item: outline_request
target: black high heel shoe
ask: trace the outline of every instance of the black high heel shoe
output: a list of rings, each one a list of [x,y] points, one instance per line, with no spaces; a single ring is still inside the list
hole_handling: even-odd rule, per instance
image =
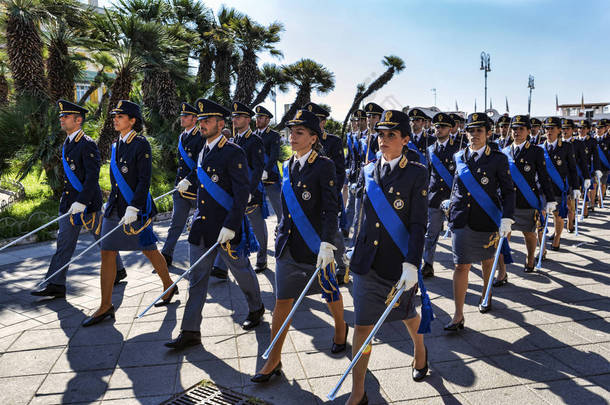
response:
[[[346,329],[345,334],[345,342],[342,344],[338,344],[334,342],[334,338],[333,340],[331,349],[331,353],[335,354],[346,350],[347,344],[347,339],[349,328],[348,324],[346,322],[345,324]]]
[[[114,319],[115,319],[115,309],[113,305],[108,309],[108,310],[101,314],[97,316],[91,316],[86,318],[82,323],[82,327],[87,327],[92,326],[103,321],[108,317]]]
[[[173,289],[168,298],[163,299],[160,301],[154,304],[154,307],[161,307],[166,306],[170,304],[173,297],[179,292],[178,289],[177,284]]]
[[[258,373],[254,376],[251,379],[252,382],[257,383],[265,383],[269,381],[273,375],[281,375],[281,371],[282,365],[281,360],[278,364],[270,373],[266,374]]]
[[[452,331],[456,332],[460,329],[464,329],[465,318],[461,318],[463,319],[457,323],[453,323],[451,322],[444,326],[444,330],[448,331]]]
[[[415,359],[413,359],[412,366],[412,379],[417,382],[423,380],[427,375],[429,369],[428,362],[428,351],[426,346],[424,345],[426,351],[425,360],[425,365],[424,367],[420,369],[416,369],[415,366]]]
[[[508,278],[507,273],[503,279],[497,279],[492,282],[493,287],[500,287],[508,283]]]

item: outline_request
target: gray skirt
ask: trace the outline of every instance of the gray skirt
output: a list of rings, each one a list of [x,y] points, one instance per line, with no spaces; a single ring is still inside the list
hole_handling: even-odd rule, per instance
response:
[[[127,235],[124,231],[122,226],[121,226],[101,242],[101,250],[118,251],[132,251],[155,250],[157,249],[156,244],[152,244],[144,247],[140,246],[138,235]],[[120,219],[115,209],[109,217],[104,217],[102,224],[102,228],[101,235],[102,237],[114,229],[119,223]]]
[[[608,181],[608,176],[610,172],[610,171],[606,170],[604,171],[602,171],[601,184],[606,185]]]
[[[281,255],[276,261],[275,279],[276,287],[276,297],[278,300],[289,299],[295,299],[299,297],[309,280],[316,270],[315,266],[308,264],[296,262],[291,255],[287,245]],[[316,279],[312,284],[306,295],[321,294],[322,288]]]
[[[379,276],[375,270],[371,269],[363,275],[353,273],[353,286],[352,291],[354,306],[354,318],[355,325],[372,325],[376,323],[386,308],[386,299],[395,283]],[[415,298],[417,289],[417,285],[406,291],[405,291],[399,299],[398,306],[393,309],[388,316],[385,322],[410,319],[417,316],[415,305]]]
[[[535,232],[537,228],[537,210],[532,208],[528,209],[523,209],[515,208],[514,213],[514,218],[515,222],[512,227],[512,231],[529,232]]]
[[[452,229],[452,242],[453,258],[454,264],[468,264],[477,263],[494,257],[496,248],[495,244],[489,244],[497,232],[481,232],[475,231],[467,226],[463,228],[457,229]]]

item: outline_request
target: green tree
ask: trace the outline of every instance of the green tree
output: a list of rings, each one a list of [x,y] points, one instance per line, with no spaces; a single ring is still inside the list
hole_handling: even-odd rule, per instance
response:
[[[273,92],[275,87],[276,89],[283,93],[288,90],[289,79],[283,67],[272,64],[264,64],[259,73],[259,81],[263,83],[263,85],[250,106],[253,107],[264,102],[269,94]]]
[[[280,130],[284,128],[287,121],[293,117],[297,109],[310,102],[312,90],[320,94],[325,94],[333,90],[335,85],[334,74],[322,65],[310,59],[302,59],[286,67],[285,72],[289,79],[289,82],[297,88],[297,94],[293,103],[276,128]]]

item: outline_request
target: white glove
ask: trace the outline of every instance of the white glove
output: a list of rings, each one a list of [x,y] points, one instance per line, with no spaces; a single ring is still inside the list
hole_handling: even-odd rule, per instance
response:
[[[508,235],[511,231],[511,226],[514,222],[515,221],[509,218],[502,218],[501,221],[500,230],[499,228],[500,237],[507,237]]]
[[[602,172],[599,170],[595,170],[595,173],[594,171],[595,176],[598,180],[601,179],[602,175]]]
[[[557,206],[557,202],[553,201],[549,201],[551,202],[547,202],[546,206],[546,210],[547,214],[555,211]]]
[[[329,265],[334,262],[334,256],[333,251],[337,249],[336,247],[329,243],[325,242],[321,242],[320,247],[319,253],[317,257],[317,262],[316,267],[323,268],[327,267]]]
[[[418,270],[413,264],[409,263],[402,263],[402,275],[394,288],[399,289],[403,286],[405,291],[410,289],[418,283]]]
[[[183,192],[187,191],[190,186],[192,185],[190,181],[185,178],[178,183],[176,187],[179,192]]]
[[[573,190],[573,196],[574,200],[578,200],[581,196],[581,191],[576,189],[577,190]]]
[[[268,178],[268,174],[266,170],[263,170],[261,180],[267,180]]]
[[[591,184],[591,180],[589,179],[585,179],[583,184],[584,190],[588,190],[590,188]]]
[[[107,202],[103,204],[101,208],[101,210],[102,216],[104,214],[107,208],[108,204],[108,202]]]
[[[450,204],[450,200],[448,199],[442,201],[439,208],[443,211],[447,211],[449,208]]]
[[[78,202],[74,202],[71,206],[69,211],[71,215],[79,214],[85,210],[86,209],[86,205]]]
[[[128,225],[136,221],[137,219],[137,213],[140,210],[132,206],[128,206],[123,217],[120,222],[122,224]]]
[[[218,239],[217,241],[221,244],[223,244],[231,240],[235,237],[235,231],[229,229],[225,227],[224,227],[220,230],[219,234]]]
[[[249,194],[248,201],[248,203],[250,203],[252,199],[252,194]]]

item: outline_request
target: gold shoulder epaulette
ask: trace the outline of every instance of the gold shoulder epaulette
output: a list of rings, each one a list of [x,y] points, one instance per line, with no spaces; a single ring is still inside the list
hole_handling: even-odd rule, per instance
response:
[[[222,148],[227,142],[227,138],[223,136],[222,136],[221,140],[218,143],[218,148]]]
[[[309,164],[313,163],[318,156],[318,153],[314,150],[309,157],[307,161]]]
[[[410,161],[406,158],[407,157],[403,155],[399,163],[399,167],[401,168],[405,168],[407,164]]]
[[[491,151],[491,149],[489,145],[487,145],[485,151],[485,155],[488,156],[490,155]]]

